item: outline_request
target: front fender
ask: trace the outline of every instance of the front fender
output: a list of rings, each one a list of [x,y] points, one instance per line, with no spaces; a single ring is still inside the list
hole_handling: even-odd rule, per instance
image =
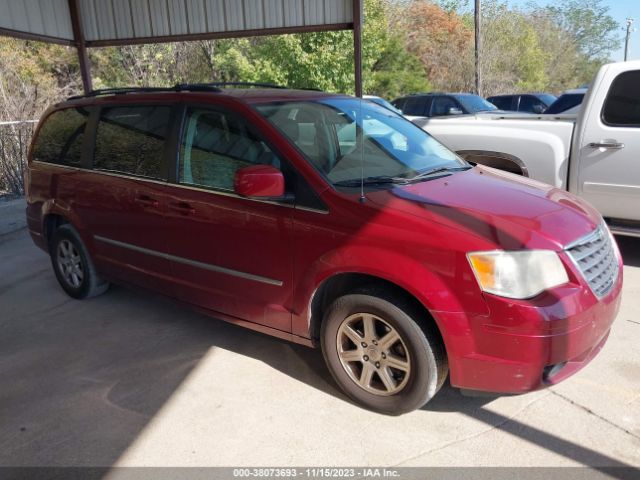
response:
[[[431,269],[428,264],[402,253],[376,246],[362,245],[351,245],[338,248],[327,252],[311,264],[303,271],[296,273],[300,280],[296,287],[294,306],[293,334],[308,337],[311,319],[310,307],[315,293],[326,280],[337,275],[349,273],[365,274],[391,283],[405,290],[420,302],[434,317],[439,324],[437,312],[462,312],[470,309],[481,314],[487,314],[487,307],[476,285],[474,290],[478,290],[475,300],[469,300],[473,292],[464,288],[456,290],[451,287],[451,280],[455,278],[459,281],[462,276],[460,269],[467,265],[466,258],[451,258],[452,271],[436,273],[436,269]],[[451,250],[450,255],[460,255]],[[446,327],[438,324],[441,331]]]

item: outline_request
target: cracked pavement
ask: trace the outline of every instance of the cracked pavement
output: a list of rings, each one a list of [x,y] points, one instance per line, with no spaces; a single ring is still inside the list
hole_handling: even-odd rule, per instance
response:
[[[33,245],[25,229],[14,223],[0,238],[0,408],[0,466],[83,465],[118,466],[482,466],[640,466],[640,263],[640,239],[618,238],[626,264],[622,308],[603,351],[581,372],[553,388],[520,396],[469,398],[447,386],[424,409],[399,417],[381,416],[352,405],[338,390],[324,366],[321,353],[210,319],[156,295],[115,287],[101,297],[81,302],[68,299],[57,285],[46,255]],[[2,205],[0,218],[14,218],[23,204]]]

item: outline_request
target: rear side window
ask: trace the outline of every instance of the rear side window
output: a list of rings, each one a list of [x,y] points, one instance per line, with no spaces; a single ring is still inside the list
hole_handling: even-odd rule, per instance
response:
[[[640,84],[640,70],[621,73],[613,82],[604,105],[602,116],[603,122],[611,126],[636,127],[640,126]]]
[[[512,106],[512,97],[491,97],[487,99],[487,100],[494,105],[499,109],[504,110],[511,110]]]
[[[449,97],[437,97],[433,99],[431,111],[431,116],[444,116],[457,113],[462,113],[460,107],[456,101]]]
[[[545,110],[546,106],[539,100],[535,97],[530,95],[522,95],[519,106],[519,111],[529,112],[534,113],[541,113]]]
[[[34,144],[32,158],[37,161],[61,165],[74,166],[80,166],[81,162],[82,147],[86,123],[89,116],[89,110],[85,108],[70,108],[57,111],[48,116],[40,130]]]
[[[171,106],[128,106],[120,107],[104,108],[101,112],[96,137],[94,157],[94,168],[96,169],[152,178],[166,180],[166,169],[163,165],[165,140],[168,132]]]
[[[425,108],[426,98],[417,96],[407,98],[402,111],[405,115],[422,116],[425,114]]]

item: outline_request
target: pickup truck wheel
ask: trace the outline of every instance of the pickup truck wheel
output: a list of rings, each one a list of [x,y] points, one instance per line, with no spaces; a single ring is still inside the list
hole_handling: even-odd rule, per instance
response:
[[[421,407],[433,397],[442,385],[448,371],[446,356],[439,338],[418,326],[416,312],[407,304],[379,289],[365,289],[339,298],[327,310],[322,324],[321,339],[322,348],[326,363],[334,378],[347,395],[363,406],[382,413],[398,415]]]
[[[67,294],[76,299],[90,298],[104,293],[110,285],[99,277],[87,251],[77,231],[69,224],[65,224],[56,229],[52,237],[50,253],[53,269],[58,281]]]

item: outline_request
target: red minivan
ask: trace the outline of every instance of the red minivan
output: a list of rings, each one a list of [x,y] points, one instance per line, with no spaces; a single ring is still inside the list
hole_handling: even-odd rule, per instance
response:
[[[563,380],[589,362],[603,346],[621,302],[622,266],[619,250],[600,215],[592,207],[563,190],[493,169],[470,165],[400,115],[375,104],[344,95],[275,88],[231,88],[213,85],[182,85],[166,89],[118,89],[97,91],[51,107],[42,118],[31,147],[27,172],[28,224],[33,241],[49,254],[60,286],[77,300],[103,293],[111,282],[142,287],[173,297],[217,318],[309,346],[320,345],[332,376],[344,391],[359,404],[384,413],[397,414],[417,409],[432,398],[448,376],[452,385],[465,390],[510,393],[526,392]]]

